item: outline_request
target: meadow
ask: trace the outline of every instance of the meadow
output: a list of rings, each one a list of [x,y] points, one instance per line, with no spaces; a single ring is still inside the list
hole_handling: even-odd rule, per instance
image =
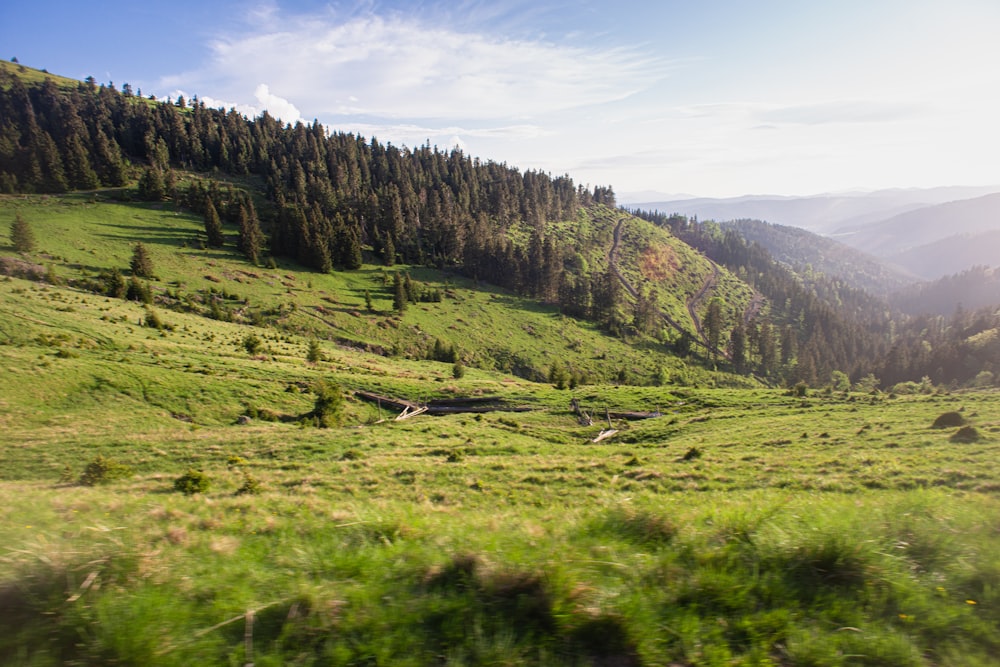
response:
[[[0,277],[0,662],[13,665],[106,664],[179,665],[992,665],[1000,653],[1000,464],[1000,394],[939,388],[911,394],[767,388],[615,340],[548,309],[438,273],[413,271],[414,278],[451,294],[439,303],[416,304],[395,317],[378,268],[328,275],[247,266],[229,253],[197,248],[197,220],[159,208],[92,202],[84,197],[37,200],[25,209],[44,248],[33,258],[57,283]],[[96,295],[64,284],[112,266],[126,267],[136,223],[162,230],[150,245],[159,275],[157,295],[215,293],[233,315],[222,319]],[[474,359],[491,341],[503,341],[534,369],[565,358],[594,374],[594,381],[563,390]],[[358,389],[411,400],[494,397],[513,410],[393,419],[395,412],[354,395]],[[343,423],[328,429],[312,425],[319,379],[342,389]],[[471,355],[464,373],[406,351],[444,336]],[[660,387],[610,383],[622,366],[636,378],[665,365],[672,380]],[[4,199],[0,230],[23,203]],[[569,405],[573,398],[595,419],[584,426]],[[660,412],[648,420],[606,416],[631,411]],[[365,311],[364,290],[375,296],[375,313]],[[255,309],[276,319],[255,326]],[[617,434],[595,443],[610,421]]]

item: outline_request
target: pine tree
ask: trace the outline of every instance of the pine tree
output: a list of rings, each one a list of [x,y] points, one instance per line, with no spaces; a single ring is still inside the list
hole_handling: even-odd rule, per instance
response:
[[[99,276],[102,286],[102,290],[105,295],[114,298],[124,298],[128,287],[125,279],[118,269],[110,269],[112,270],[102,271]]]
[[[718,299],[713,299],[709,304],[703,323],[706,341],[713,357],[717,355],[722,333],[723,319],[721,304]]]
[[[205,228],[208,239],[208,245],[212,247],[222,247],[225,241],[221,221],[215,206],[210,197],[207,197],[205,204],[205,211],[204,220]]]
[[[343,417],[344,400],[341,388],[335,384],[330,384],[323,380],[319,380],[314,387],[313,390],[316,395],[312,416],[319,427],[326,428],[339,425]]]
[[[317,340],[314,339],[310,341],[307,353],[306,360],[310,363],[317,363],[323,360],[324,357],[321,346]]]
[[[737,373],[743,373],[745,369],[747,357],[746,353],[747,349],[746,333],[742,321],[738,320],[736,324],[731,331],[729,345],[730,358]]]
[[[149,279],[154,277],[155,271],[151,256],[145,246],[140,242],[135,244],[130,265],[133,276]]]
[[[16,252],[27,253],[34,251],[36,245],[34,236],[31,228],[18,211],[10,228],[10,238]]]
[[[238,215],[239,225],[239,236],[237,247],[251,263],[258,264],[264,240],[259,221],[252,203],[248,198],[246,205],[240,206]]]
[[[133,301],[137,301],[148,305],[152,303],[152,292],[148,284],[142,283],[136,276],[132,276],[128,285],[125,296],[126,300]]]
[[[406,309],[408,301],[404,283],[400,273],[397,272],[394,276],[394,300],[393,302],[395,311],[401,315]]]

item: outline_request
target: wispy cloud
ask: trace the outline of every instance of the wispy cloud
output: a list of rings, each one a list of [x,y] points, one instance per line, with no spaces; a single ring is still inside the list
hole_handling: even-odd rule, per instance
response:
[[[760,111],[755,115],[763,124],[786,124],[819,125],[835,123],[878,123],[895,122],[916,117],[927,110],[917,104],[871,100],[836,100],[817,103],[775,107]]]
[[[203,69],[163,79],[164,88],[197,88],[204,94],[248,103],[248,96],[263,83],[271,96],[290,102],[310,115],[333,117],[376,117],[389,120],[520,119],[621,100],[663,78],[671,64],[630,48],[570,46],[534,38],[500,36],[431,23],[428,19],[397,13],[378,15],[368,11],[342,16],[332,11],[311,16],[283,17],[273,6],[253,9],[254,17],[267,17],[245,33],[218,38],[211,46],[212,59]]]

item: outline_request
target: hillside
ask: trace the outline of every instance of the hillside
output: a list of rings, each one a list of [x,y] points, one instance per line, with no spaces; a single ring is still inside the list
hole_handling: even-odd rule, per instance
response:
[[[698,663],[707,650],[736,663],[753,664],[755,654],[777,652],[796,662],[879,644],[882,656],[956,656],[943,664],[987,664],[997,648],[995,568],[998,464],[992,434],[1000,428],[1000,404],[995,393],[873,395],[865,391],[792,395],[785,391],[585,386],[568,391],[473,368],[457,379],[450,364],[380,356],[321,341],[321,361],[307,362],[310,337],[158,309],[159,327],[142,304],[9,277],[0,282],[0,446],[3,452],[0,536],[9,549],[0,566],[0,660],[6,663],[126,662],[146,664],[321,663],[435,664],[442,653],[459,666],[497,662],[532,665]],[[350,393],[357,388],[424,399],[488,397],[501,411],[394,420],[397,411]],[[345,392],[342,427],[314,428],[317,380],[337,383]],[[930,428],[942,414],[973,418],[975,444],[962,444],[958,427]],[[571,396],[598,420],[582,425],[567,405]],[[632,421],[616,415],[638,409],[664,414]],[[845,623],[866,628],[864,640],[837,630]],[[254,353],[245,346],[250,333],[261,338]],[[664,624],[684,628],[680,636],[663,632]],[[611,426],[614,436],[594,443]],[[742,627],[737,636],[717,628]]]
[[[837,230],[837,238],[847,244],[879,257],[898,258],[900,253],[958,235],[974,235],[997,230],[1000,226],[1000,193],[970,199],[950,202],[923,208],[897,215],[875,224],[846,227]],[[922,269],[921,274],[931,269],[915,266]],[[944,275],[945,271],[936,276]]]
[[[759,243],[777,260],[790,266],[800,273],[815,271],[843,281],[855,289],[866,290],[874,295],[883,297],[914,282],[914,277],[851,247],[829,238],[817,235],[802,228],[771,224],[755,220],[736,220],[722,224],[723,228],[733,229],[749,242]]]
[[[895,293],[891,298],[891,302],[905,312],[915,315],[929,314],[950,317],[955,316],[958,311],[973,311],[986,308],[994,308],[1000,301],[1000,277],[997,270],[983,264],[936,280],[914,285]]]
[[[0,83],[0,351],[0,663],[15,665],[537,665],[543,667],[682,665],[990,665],[1000,649],[1000,458],[996,453],[1000,424],[1000,314],[989,308],[946,317],[903,318],[866,293],[817,274],[808,282],[762,247],[715,223],[634,215],[615,207],[614,191],[430,148],[397,148],[303,124],[291,127],[178,101],[156,102],[88,82],[69,85],[23,76]]]
[[[909,248],[885,258],[897,266],[902,267],[928,281],[932,281],[951,275],[961,273],[977,266],[997,267],[999,262],[995,250],[1000,242],[1000,229],[976,233],[964,233],[937,239],[927,244]],[[999,302],[994,300],[981,305],[991,305]]]
[[[593,383],[624,377],[642,385],[662,376],[682,382],[704,381],[711,375],[672,354],[668,346],[647,343],[640,348],[605,334],[597,326],[559,314],[558,310],[447,272],[426,268],[365,266],[354,271],[325,274],[304,271],[293,263],[281,261],[272,269],[250,265],[232,250],[200,248],[203,225],[196,217],[156,205],[107,201],[92,195],[74,195],[58,198],[0,199],[0,225],[7,228],[16,211],[31,224],[46,252],[39,252],[36,262],[65,281],[84,284],[113,269],[127,271],[135,240],[142,239],[152,257],[158,279],[151,282],[156,307],[198,313],[218,317],[249,325],[261,325],[391,355],[428,358],[438,340],[455,349],[457,355],[466,365],[503,371],[535,380],[546,380],[550,366],[556,361]],[[400,317],[394,309],[391,276],[404,270],[411,275],[418,291],[441,294],[440,301],[417,301]],[[367,310],[365,292],[372,298],[372,311]],[[603,229],[610,239],[610,226]]]

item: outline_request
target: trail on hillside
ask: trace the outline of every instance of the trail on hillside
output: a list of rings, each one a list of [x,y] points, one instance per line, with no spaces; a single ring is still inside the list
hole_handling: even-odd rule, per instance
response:
[[[617,263],[617,253],[621,238],[622,230],[626,217],[619,217],[613,233],[613,243],[608,254],[609,267],[628,293],[634,298],[638,298],[638,291],[619,270]],[[690,332],[668,314],[657,307],[656,312],[670,327],[684,335],[690,335]],[[708,344],[700,330],[697,337],[693,338],[695,342],[709,348]],[[695,320],[696,326],[700,324],[699,320]]]
[[[709,291],[714,289],[718,281],[719,269],[717,265],[710,260],[709,261],[712,271],[705,279],[700,289],[685,302],[691,319],[695,326],[697,334],[706,348],[712,349],[710,344],[705,334],[703,324],[697,311],[702,302]],[[713,350],[717,355],[721,352],[718,350]]]

